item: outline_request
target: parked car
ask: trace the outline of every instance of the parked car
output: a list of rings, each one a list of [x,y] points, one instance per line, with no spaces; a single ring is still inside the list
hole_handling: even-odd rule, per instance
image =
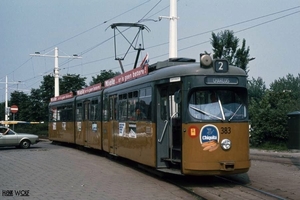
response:
[[[0,126],[0,147],[9,146],[14,146],[19,147],[25,149],[29,148],[30,146],[39,142],[39,138],[37,135],[24,133],[17,133],[11,129],[7,127],[3,126]]]

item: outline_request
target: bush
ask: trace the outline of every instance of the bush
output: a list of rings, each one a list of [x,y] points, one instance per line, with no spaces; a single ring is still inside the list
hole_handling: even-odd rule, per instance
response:
[[[249,110],[251,119],[251,123],[253,130],[251,133],[251,137],[250,141],[252,146],[259,146],[267,142],[275,144],[280,143],[286,143],[288,139],[287,118],[287,114],[292,111],[293,107],[295,103],[288,93],[271,92],[267,92],[260,101],[252,101]]]
[[[22,124],[10,125],[10,127],[12,130],[14,126],[14,130],[18,133],[28,133],[38,135],[42,138],[47,138],[48,136],[48,123],[46,122],[42,124]]]

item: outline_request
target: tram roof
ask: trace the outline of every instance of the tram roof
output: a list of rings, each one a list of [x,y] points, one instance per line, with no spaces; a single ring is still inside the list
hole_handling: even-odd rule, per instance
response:
[[[142,66],[138,68],[133,69],[122,74],[112,78],[106,81],[103,88],[100,83],[81,89],[77,91],[77,96],[80,95],[91,93],[105,89],[110,88],[117,85],[121,85],[128,82],[131,82],[132,80],[139,80],[144,82],[159,80],[163,78],[167,78],[183,76],[196,75],[194,74],[203,75],[224,75],[229,76],[233,75],[238,76],[247,76],[246,72],[242,69],[234,66],[229,66],[228,73],[221,73],[217,72],[211,67],[204,68],[200,67],[200,63],[194,59],[188,58],[171,58],[164,61],[157,62],[148,66]],[[55,101],[59,101],[73,97],[73,93],[68,93],[55,97],[51,98],[51,102]],[[140,78],[144,76],[143,80]],[[135,82],[132,84],[136,84],[136,81]]]

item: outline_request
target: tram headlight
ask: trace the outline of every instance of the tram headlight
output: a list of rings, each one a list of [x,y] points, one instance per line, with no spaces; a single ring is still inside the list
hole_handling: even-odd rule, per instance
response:
[[[223,139],[221,142],[221,146],[223,150],[229,150],[231,147],[231,141],[228,139]]]
[[[206,68],[211,67],[212,61],[212,59],[210,55],[208,54],[200,54],[200,67],[202,67]]]

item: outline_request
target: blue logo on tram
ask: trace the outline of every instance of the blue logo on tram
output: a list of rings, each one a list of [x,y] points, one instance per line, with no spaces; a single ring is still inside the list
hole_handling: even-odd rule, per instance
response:
[[[203,144],[201,143],[207,142],[213,140],[217,142],[219,142],[219,132],[216,126],[209,124],[204,126],[203,126],[200,131],[200,143]]]

